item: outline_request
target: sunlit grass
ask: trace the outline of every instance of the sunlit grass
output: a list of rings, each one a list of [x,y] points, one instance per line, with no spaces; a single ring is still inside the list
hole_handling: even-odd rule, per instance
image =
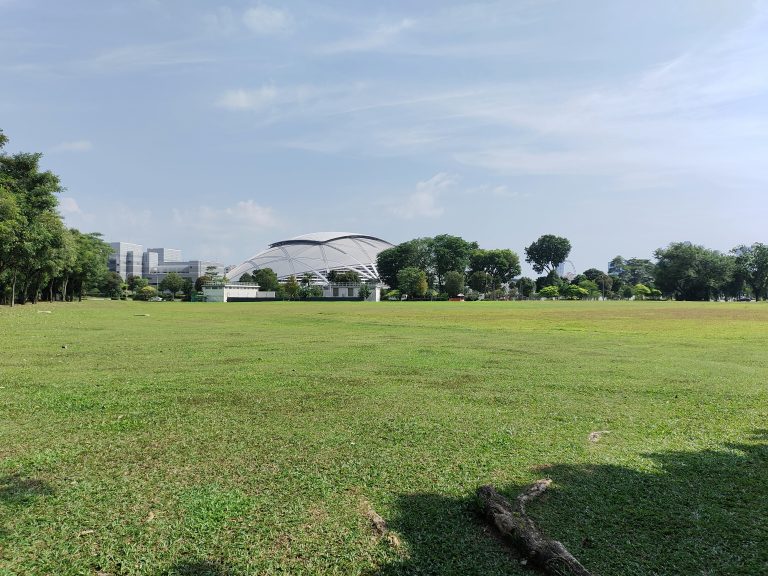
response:
[[[0,309],[0,574],[525,574],[505,547],[485,531],[472,495],[479,484],[492,483],[510,496],[542,475],[554,478],[553,491],[533,509],[549,535],[563,541],[586,566],[600,574],[755,574],[768,573],[768,431],[768,306],[757,304],[700,304],[635,302],[433,303],[312,303],[199,304],[96,301]],[[400,547],[374,535],[363,511],[369,505],[382,515],[400,538]],[[592,431],[606,431],[596,443],[587,440]]]

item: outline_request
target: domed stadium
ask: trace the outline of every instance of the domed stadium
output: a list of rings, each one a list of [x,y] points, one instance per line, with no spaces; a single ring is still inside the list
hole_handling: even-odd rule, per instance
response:
[[[332,271],[342,272],[353,271],[359,274],[361,280],[377,280],[379,276],[376,266],[377,255],[382,251],[393,246],[389,242],[373,236],[346,232],[319,232],[304,235],[270,244],[267,249],[255,255],[233,269],[226,275],[230,281],[237,281],[244,273],[266,268],[272,269],[277,275],[280,281],[285,281],[292,275],[299,279],[306,273],[313,274],[315,283],[329,284],[328,274]]]

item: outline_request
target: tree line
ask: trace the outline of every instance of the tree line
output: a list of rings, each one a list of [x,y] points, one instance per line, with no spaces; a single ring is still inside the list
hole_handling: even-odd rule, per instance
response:
[[[548,234],[542,236],[525,248],[525,259],[540,276],[534,279],[526,277],[517,278],[521,271],[519,256],[510,249],[481,249],[477,243],[456,236],[440,235],[433,238],[416,238],[381,252],[376,260],[381,279],[392,288],[388,298],[444,299],[464,293],[467,298],[565,298],[576,299],[601,298],[622,299],[672,298],[677,300],[760,299],[768,298],[768,246],[761,243],[740,245],[725,253],[688,242],[675,242],[654,251],[654,260],[616,256],[610,263],[607,272],[593,268],[576,275],[559,275],[558,268],[566,262],[572,247],[568,238]]]
[[[64,190],[58,178],[53,172],[40,170],[41,153],[28,153],[6,154],[3,149],[8,140],[0,129],[0,304],[10,304],[59,299],[64,300],[80,299],[87,290],[103,283],[107,273],[107,260],[111,250],[98,233],[82,233],[75,229],[67,228],[57,210],[57,194]]]
[[[517,297],[576,298],[672,298],[680,300],[706,300],[768,297],[768,246],[761,243],[736,246],[727,254],[688,242],[676,242],[654,251],[654,260],[617,256],[610,262],[607,273],[593,268],[568,278],[558,274],[558,267],[566,262],[572,248],[569,239],[550,234],[543,235],[524,249],[525,259],[540,276],[535,279],[521,276],[520,258],[511,249],[482,249],[476,242],[445,234],[409,240],[381,252],[376,258],[380,279],[391,288],[389,298],[447,298],[466,292],[467,297],[513,298]],[[66,227],[57,209],[57,195],[64,190],[57,175],[40,169],[41,153],[8,154],[3,150],[8,140],[0,129],[0,304],[79,299],[90,290],[97,289],[114,298],[124,298],[129,289],[137,300],[158,297],[158,291],[141,278],[129,278],[126,284],[117,273],[106,270],[111,249],[98,233],[85,233]],[[322,295],[310,275],[280,283],[272,270],[265,269],[242,275],[241,282],[256,282],[265,290],[274,290],[280,299],[305,299]],[[173,295],[181,292],[188,298],[216,275],[210,271],[193,283],[172,272],[166,276],[158,288]],[[332,272],[331,282],[359,284],[359,275],[352,272]]]

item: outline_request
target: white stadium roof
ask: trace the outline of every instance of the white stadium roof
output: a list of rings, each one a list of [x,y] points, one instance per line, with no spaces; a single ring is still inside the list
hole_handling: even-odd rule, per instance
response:
[[[271,267],[280,281],[284,281],[293,274],[298,280],[306,273],[313,274],[318,282],[327,282],[327,276],[330,271],[356,271],[364,281],[378,279],[376,264],[377,255],[382,251],[393,246],[389,242],[373,236],[347,232],[317,232],[303,235],[270,244],[268,248],[250,258],[229,272],[226,277],[236,282],[243,273]]]

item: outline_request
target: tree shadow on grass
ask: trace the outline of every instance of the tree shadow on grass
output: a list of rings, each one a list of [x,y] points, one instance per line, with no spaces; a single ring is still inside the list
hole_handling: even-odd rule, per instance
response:
[[[591,572],[602,575],[745,575],[768,574],[768,450],[768,430],[758,430],[746,443],[725,445],[722,449],[693,452],[664,452],[644,455],[654,464],[649,472],[611,465],[552,465],[538,473],[554,480],[550,490],[528,509],[546,535],[562,542]],[[531,574],[519,565],[488,532],[478,520],[478,504],[474,498],[452,499],[430,493],[401,496],[397,513],[390,523],[408,545],[410,557],[383,567],[377,574],[387,576],[410,574]],[[512,500],[527,486],[516,485],[496,487]]]
[[[31,505],[38,497],[52,494],[54,492],[50,484],[44,481],[32,478],[27,478],[18,474],[9,474],[11,475],[0,476],[0,519],[2,519],[3,508],[13,508]],[[9,539],[11,534],[8,530],[0,526],[0,542]]]
[[[376,572],[376,576],[444,575],[469,576],[517,575],[527,573],[520,568],[518,555],[509,545],[498,538],[482,519],[474,499],[451,498],[435,494],[403,494],[398,498],[396,515],[388,521],[388,526],[404,539],[403,559],[380,567]]]
[[[219,562],[213,561],[194,559],[188,559],[176,563],[166,571],[163,571],[160,576],[233,576],[234,572],[231,571],[225,566]]]
[[[15,506],[22,506],[31,504],[37,497],[52,494],[53,490],[48,482],[32,478],[26,478],[18,474],[13,474],[0,477],[0,503]]]

